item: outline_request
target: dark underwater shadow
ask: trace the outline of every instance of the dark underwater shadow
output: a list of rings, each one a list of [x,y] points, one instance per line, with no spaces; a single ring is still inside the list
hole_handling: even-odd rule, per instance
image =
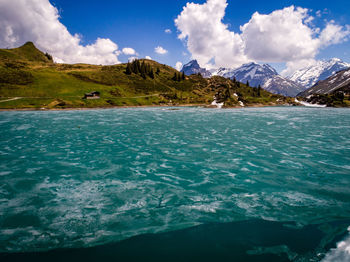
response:
[[[231,261],[258,262],[291,261],[302,258],[312,258],[318,260],[316,256],[321,251],[325,252],[336,245],[334,244],[347,234],[346,228],[350,225],[350,220],[345,220],[315,225],[308,225],[299,229],[292,221],[284,223],[261,220],[240,221],[242,222],[206,224],[181,230],[156,234],[148,234],[137,236],[115,243],[95,247],[71,249],[59,249],[46,252],[30,253],[0,253],[0,261],[42,261],[49,262],[60,261],[64,262],[77,261],[131,261],[160,261],[164,262],[181,261]]]

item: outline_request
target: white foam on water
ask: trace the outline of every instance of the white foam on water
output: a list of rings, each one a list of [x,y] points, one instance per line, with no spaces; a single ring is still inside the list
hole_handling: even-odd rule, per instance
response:
[[[350,227],[348,228],[349,234],[344,240],[337,243],[337,247],[330,250],[326,255],[322,262],[349,262],[350,260]]]
[[[0,176],[4,176],[8,175],[12,173],[11,171],[1,171],[0,174]]]
[[[26,130],[31,128],[34,126],[27,124],[23,124],[19,126],[14,129],[19,131],[22,130]]]
[[[201,212],[212,213],[216,213],[217,209],[219,209],[220,205],[220,203],[218,202],[211,202],[213,203],[205,204],[196,204],[188,206],[186,207],[189,208],[191,210],[196,210]]]

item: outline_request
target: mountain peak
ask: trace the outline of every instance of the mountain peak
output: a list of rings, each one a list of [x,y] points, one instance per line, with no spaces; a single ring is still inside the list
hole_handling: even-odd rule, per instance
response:
[[[28,49],[28,47],[35,48],[36,50],[36,48],[33,42],[29,41],[27,42],[20,47],[19,48],[23,47],[27,47]]]
[[[303,91],[302,87],[292,81],[286,79],[279,75],[275,69],[269,65],[265,64],[261,65],[254,62],[250,62],[242,65],[241,67],[234,69],[221,68],[212,74],[216,74],[228,78],[236,78],[239,82],[246,83],[248,80],[251,87],[258,87],[259,85],[265,89],[273,93],[280,94],[288,96],[294,96],[299,92]]]
[[[333,58],[327,61],[319,61],[314,65],[298,70],[287,78],[298,83],[308,88],[314,86],[318,82],[324,80],[333,75],[337,72],[346,69],[350,67],[350,64],[347,63],[338,58]]]
[[[341,59],[337,58],[332,58],[328,61],[333,62],[343,62]]]
[[[190,62],[184,65],[181,71],[182,72],[183,72],[187,75],[189,75],[201,73],[202,76],[205,77],[211,77],[211,75],[210,71],[206,70],[205,68],[201,68],[197,60],[191,60]]]
[[[48,62],[52,62],[48,57],[35,46],[33,42],[26,42],[25,44],[17,48],[9,49],[6,50],[7,53],[11,53],[17,60],[24,60],[34,62],[42,62],[46,63]]]

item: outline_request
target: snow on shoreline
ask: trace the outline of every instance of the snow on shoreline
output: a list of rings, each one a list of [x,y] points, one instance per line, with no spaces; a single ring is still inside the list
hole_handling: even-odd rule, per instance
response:
[[[220,103],[217,103],[217,101],[215,97],[214,96],[214,100],[211,104],[211,105],[216,106],[218,106],[216,107],[221,109],[224,105],[224,102]]]
[[[313,104],[302,101],[299,101],[299,100],[295,98],[295,102],[305,106],[306,107],[310,107],[323,108],[327,107],[327,105]]]

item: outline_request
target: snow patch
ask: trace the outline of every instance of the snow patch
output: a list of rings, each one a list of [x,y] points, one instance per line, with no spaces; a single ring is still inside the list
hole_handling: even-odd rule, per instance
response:
[[[214,100],[211,104],[211,105],[216,106],[218,106],[216,107],[221,109],[223,107],[224,103],[222,102],[223,103],[218,103],[215,97],[214,96]]]
[[[296,102],[304,106],[309,107],[323,108],[327,107],[326,105],[314,104],[309,103],[302,101],[297,100],[299,99],[295,99],[295,103]]]

